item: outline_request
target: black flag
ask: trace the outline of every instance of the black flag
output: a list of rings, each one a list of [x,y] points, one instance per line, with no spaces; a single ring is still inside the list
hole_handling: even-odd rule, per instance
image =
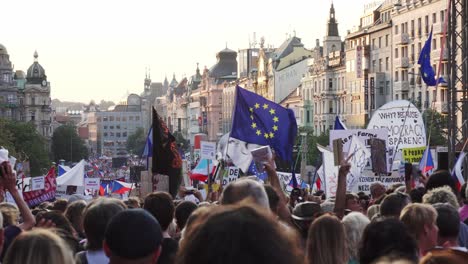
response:
[[[153,115],[153,122],[152,126],[153,130],[153,142],[152,172],[169,176],[169,193],[174,197],[176,196],[181,182],[181,176],[182,160],[177,148],[174,136],[169,131],[168,127],[157,113],[155,109],[152,109]]]

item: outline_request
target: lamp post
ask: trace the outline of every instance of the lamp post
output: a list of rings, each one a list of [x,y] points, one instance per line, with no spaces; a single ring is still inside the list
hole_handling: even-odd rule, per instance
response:
[[[302,132],[301,134],[300,132],[301,140],[301,169],[300,174],[301,172],[301,178],[304,180],[306,176],[307,154],[308,150],[307,139],[307,134],[306,132]]]

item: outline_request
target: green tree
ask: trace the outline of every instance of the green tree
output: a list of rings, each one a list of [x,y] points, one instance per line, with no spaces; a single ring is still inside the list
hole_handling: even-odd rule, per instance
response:
[[[32,123],[19,122],[15,122],[7,120],[0,120],[0,144],[9,150],[10,155],[12,155],[21,160],[28,159],[30,163],[31,175],[34,176],[42,175],[44,170],[47,170],[50,166],[48,144],[44,137],[41,136],[37,131],[35,127]]]
[[[446,146],[448,143],[448,126],[447,128],[448,122],[447,117],[432,109],[428,109],[423,112],[423,118],[426,130],[426,136],[429,141],[429,133],[431,134],[430,139],[430,146]]]
[[[144,129],[140,127],[132,134],[128,136],[127,143],[127,151],[135,155],[142,155],[143,152],[145,147],[147,135],[144,133]]]
[[[83,140],[79,136],[75,126],[70,124],[66,124],[59,127],[55,130],[52,139],[52,150],[53,156],[56,161],[63,159],[69,161],[79,161],[88,157],[88,151],[85,145]]]

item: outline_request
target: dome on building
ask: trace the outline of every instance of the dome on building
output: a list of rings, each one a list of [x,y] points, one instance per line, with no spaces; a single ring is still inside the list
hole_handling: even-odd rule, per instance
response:
[[[44,68],[38,63],[38,55],[37,50],[34,54],[34,63],[28,68],[26,77],[28,81],[27,82],[40,84],[42,81],[47,79]]]
[[[8,53],[6,47],[4,45],[0,44],[0,55],[7,55]]]

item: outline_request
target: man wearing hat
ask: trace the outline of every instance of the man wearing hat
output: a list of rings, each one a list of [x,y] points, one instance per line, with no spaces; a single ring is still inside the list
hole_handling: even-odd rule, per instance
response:
[[[292,216],[294,224],[301,236],[302,244],[304,247],[307,241],[308,231],[311,224],[322,212],[320,204],[313,202],[308,201],[306,202],[298,203],[294,208]]]

